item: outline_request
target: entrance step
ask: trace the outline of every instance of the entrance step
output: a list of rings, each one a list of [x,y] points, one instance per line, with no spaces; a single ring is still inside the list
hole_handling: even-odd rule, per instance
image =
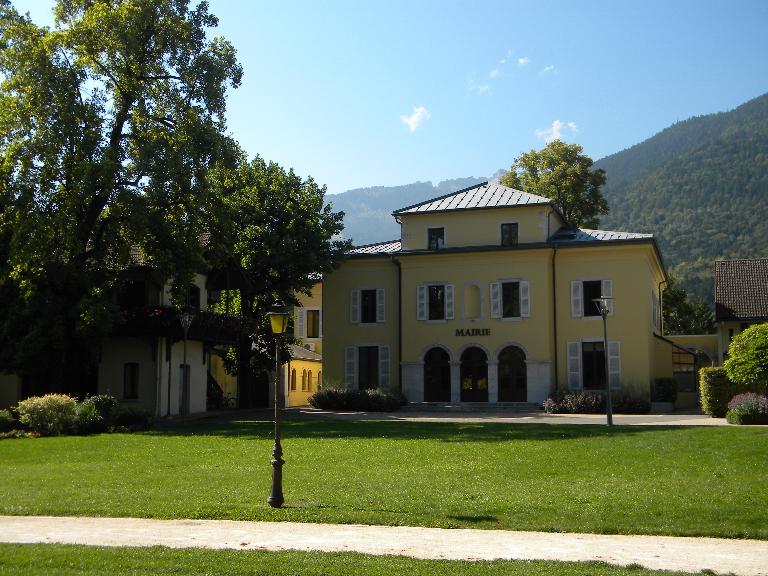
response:
[[[480,411],[487,412],[491,411],[498,412],[533,412],[543,410],[540,404],[525,402],[500,402],[495,404],[484,402],[464,402],[452,403],[430,402],[410,402],[400,409],[404,411],[447,412],[476,412]]]

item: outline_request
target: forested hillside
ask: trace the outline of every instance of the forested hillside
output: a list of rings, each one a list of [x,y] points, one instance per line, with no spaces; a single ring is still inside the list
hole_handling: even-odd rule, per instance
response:
[[[611,212],[600,220],[602,228],[653,232],[657,237],[668,267],[686,289],[711,300],[712,262],[719,258],[768,257],[768,226],[764,214],[768,201],[768,95],[764,95],[729,112],[697,117],[676,124],[636,146],[598,161],[595,165],[606,170],[608,181],[605,191]]]

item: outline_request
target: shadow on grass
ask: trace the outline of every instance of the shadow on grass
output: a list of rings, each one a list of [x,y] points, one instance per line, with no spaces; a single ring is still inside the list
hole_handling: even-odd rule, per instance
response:
[[[686,427],[674,426],[616,426],[609,428],[599,425],[570,425],[457,422],[428,422],[373,420],[327,420],[289,419],[282,422],[282,434],[284,438],[331,439],[365,439],[434,440],[449,442],[502,442],[520,440],[552,441],[645,434],[673,430],[684,431]],[[253,439],[270,439],[273,434],[273,423],[270,419],[258,417],[251,419],[233,417],[217,419],[201,420],[188,423],[164,424],[146,434],[169,436],[197,436],[204,435]]]

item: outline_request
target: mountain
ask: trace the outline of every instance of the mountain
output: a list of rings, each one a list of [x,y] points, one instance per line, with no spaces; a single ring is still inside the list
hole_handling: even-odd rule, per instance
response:
[[[604,190],[611,212],[601,219],[601,228],[651,232],[656,235],[668,268],[688,291],[711,300],[713,260],[724,258],[752,258],[768,256],[768,220],[764,217],[768,204],[768,93],[730,111],[691,118],[675,124],[635,146],[599,160],[594,165],[607,171],[607,184]]]
[[[345,221],[344,238],[351,238],[356,245],[359,245],[400,238],[400,229],[391,213],[395,210],[435,197],[451,193],[487,180],[487,178],[468,177],[442,181],[435,186],[430,181],[390,187],[379,186],[366,188],[353,189],[340,194],[330,195],[326,198],[336,211],[341,210],[345,212]]]

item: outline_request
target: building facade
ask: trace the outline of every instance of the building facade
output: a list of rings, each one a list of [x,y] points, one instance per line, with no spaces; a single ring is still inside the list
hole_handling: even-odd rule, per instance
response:
[[[603,390],[609,383],[617,392],[648,399],[654,378],[671,376],[671,343],[660,336],[659,291],[667,276],[653,235],[570,228],[550,199],[486,183],[393,212],[401,227],[400,240],[354,248],[341,268],[324,278],[323,309],[334,325],[324,337],[324,379],[354,388],[379,387],[402,391],[411,402],[542,402],[554,389]],[[608,351],[604,349],[602,319],[593,301],[601,295],[614,298],[608,318]]]

